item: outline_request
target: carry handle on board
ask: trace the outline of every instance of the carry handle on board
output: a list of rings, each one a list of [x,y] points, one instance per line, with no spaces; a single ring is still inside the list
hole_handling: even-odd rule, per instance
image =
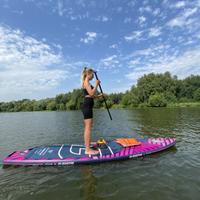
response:
[[[112,117],[107,104],[105,97],[103,95],[103,99],[105,103],[106,107],[107,110],[110,118],[112,121]],[[98,72],[94,71],[95,76],[97,80],[99,80],[97,74],[97,73]],[[99,83],[99,87],[102,94],[103,94],[103,91],[101,86]]]

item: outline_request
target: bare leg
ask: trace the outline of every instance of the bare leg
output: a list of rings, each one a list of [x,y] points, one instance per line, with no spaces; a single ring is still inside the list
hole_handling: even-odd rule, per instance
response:
[[[84,120],[85,129],[84,132],[84,138],[86,150],[87,151],[91,150],[90,149],[90,139],[92,124],[92,119],[88,119]]]
[[[85,131],[84,129],[84,134],[85,148],[86,148],[85,150],[86,154],[95,154],[99,152],[97,151],[93,151],[95,150],[90,149],[90,145],[91,131],[92,126],[93,122],[93,120],[91,119],[85,119],[84,121]]]

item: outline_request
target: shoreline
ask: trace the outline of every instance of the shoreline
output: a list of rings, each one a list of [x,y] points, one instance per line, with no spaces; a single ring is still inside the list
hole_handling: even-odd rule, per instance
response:
[[[118,110],[116,109],[125,110],[143,109],[147,109],[145,108],[151,109],[158,108],[156,109],[163,108],[161,109],[166,108],[200,108],[200,102],[183,102],[181,103],[171,103],[164,107],[153,107],[146,105],[141,105],[129,107],[123,107],[125,106],[118,104],[116,104],[112,107],[108,109]],[[11,113],[28,112],[63,112],[80,111],[78,110],[32,110],[34,111],[26,110],[28,111],[25,110],[21,111],[10,111],[4,112],[6,111],[0,111],[0,113]],[[106,108],[94,108],[94,110],[106,110]]]

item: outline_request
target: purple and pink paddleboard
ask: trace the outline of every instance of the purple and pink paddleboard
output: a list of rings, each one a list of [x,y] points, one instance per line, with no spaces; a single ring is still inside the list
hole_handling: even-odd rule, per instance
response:
[[[136,145],[125,147],[115,141],[117,140],[108,141],[106,145],[102,148],[94,147],[100,151],[98,155],[91,156],[89,155],[85,155],[85,149],[84,145],[73,144],[69,145],[67,144],[38,146],[38,147],[31,148],[27,150],[19,150],[12,153],[6,157],[3,161],[3,165],[60,165],[79,164],[98,163],[107,161],[122,160],[132,158],[139,157],[154,153],[159,152],[174,146],[176,142],[175,138],[151,138],[147,139],[138,139],[139,142],[142,142],[138,145]]]

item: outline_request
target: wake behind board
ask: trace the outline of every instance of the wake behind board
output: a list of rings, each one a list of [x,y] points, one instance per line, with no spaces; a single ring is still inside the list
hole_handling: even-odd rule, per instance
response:
[[[64,165],[75,164],[98,163],[107,161],[122,160],[132,158],[139,157],[154,153],[159,152],[174,146],[176,142],[175,138],[158,138],[154,139],[152,138],[139,140],[127,138],[120,138],[122,139],[117,139],[107,142],[103,147],[95,146],[95,147],[100,153],[96,155],[85,155],[85,145],[71,144],[72,145],[65,144],[57,145],[41,146],[32,148],[25,150],[19,150],[12,153],[6,157],[3,161],[3,165]],[[134,142],[130,142],[134,140]]]

